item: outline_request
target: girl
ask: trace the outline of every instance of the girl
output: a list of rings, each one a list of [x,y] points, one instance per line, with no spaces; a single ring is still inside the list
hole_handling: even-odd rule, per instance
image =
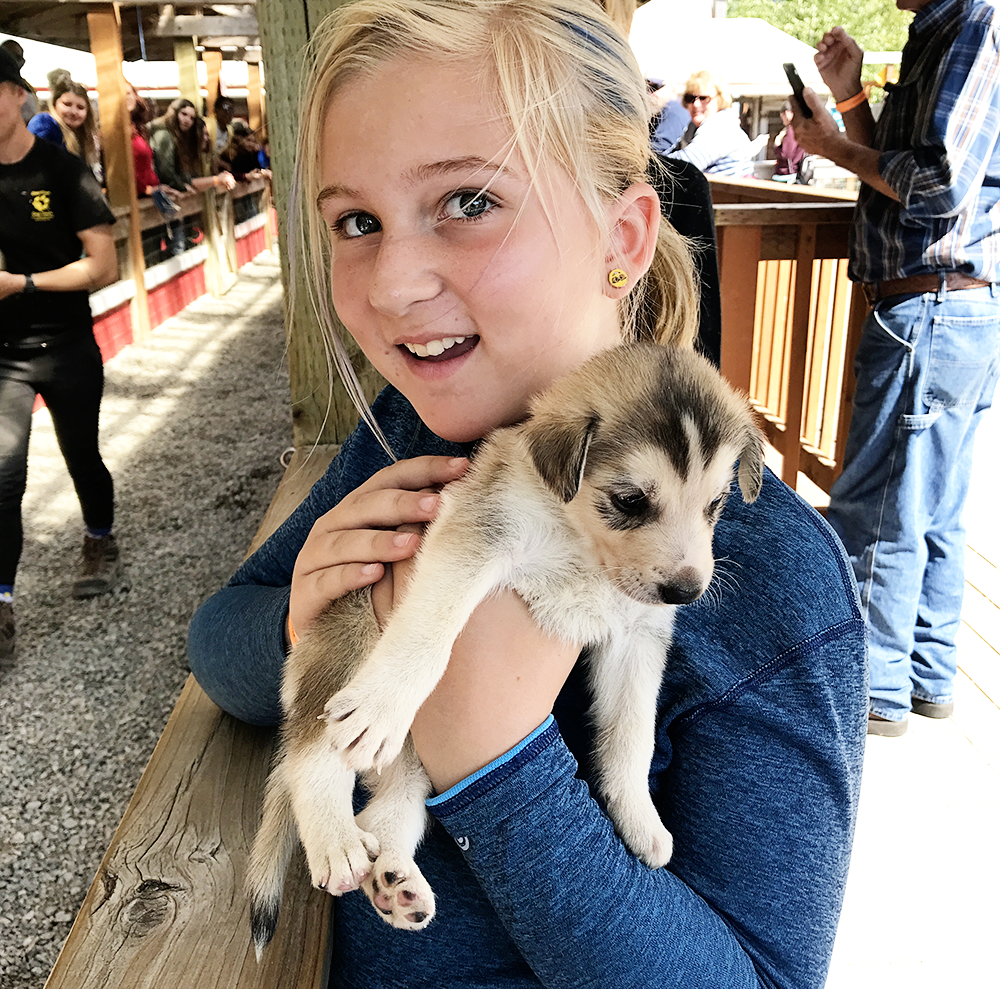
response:
[[[178,98],[170,104],[164,116],[152,122],[150,143],[153,151],[155,171],[162,182],[178,192],[203,191],[210,188],[233,188],[235,183],[228,174],[201,176],[201,143],[197,112],[191,100]]]
[[[195,616],[189,637],[190,665],[204,688],[223,708],[256,725],[280,721],[279,681],[290,633],[306,629],[326,604],[352,588],[371,585],[377,614],[388,614],[438,499],[435,489],[461,475],[478,437],[523,417],[530,397],[591,355],[630,337],[690,345],[695,304],[688,257],[674,232],[659,226],[659,202],[645,179],[649,150],[644,84],[623,36],[590,0],[361,0],[341,8],[317,37],[297,156],[297,196],[306,215],[320,312],[329,317],[331,303],[369,359],[391,383],[298,510]],[[428,803],[435,820],[417,858],[435,891],[439,914],[419,935],[387,927],[358,892],[335,901],[333,986],[547,986],[820,987],[825,980],[845,882],[858,793],[866,710],[863,625],[845,556],[825,523],[770,474],[753,507],[732,496],[715,533],[722,580],[706,601],[681,609],[662,691],[650,787],[677,849],[668,868],[652,871],[626,851],[590,790],[588,700],[573,644],[546,640],[514,594],[482,604],[457,642],[447,673],[414,722],[411,734],[437,794]]]
[[[27,127],[32,133],[63,147],[84,160],[99,178],[100,160],[96,122],[92,105],[86,87],[72,80],[66,72],[54,78],[52,85],[52,113],[40,113],[31,118]]]

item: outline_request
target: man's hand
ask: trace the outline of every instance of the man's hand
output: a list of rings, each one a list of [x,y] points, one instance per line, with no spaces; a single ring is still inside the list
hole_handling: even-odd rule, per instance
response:
[[[5,299],[23,291],[25,283],[25,276],[4,271],[0,271],[0,299]]]
[[[890,198],[898,200],[898,195],[882,178],[879,168],[880,153],[863,142],[854,139],[854,133],[863,133],[860,127],[846,134],[842,133],[823,102],[811,88],[807,87],[803,90],[803,97],[813,112],[813,118],[804,118],[797,110],[793,111],[792,125],[796,140],[808,153],[824,157],[853,173],[864,182]],[[864,107],[869,119],[871,115]]]
[[[818,155],[836,161],[836,156],[839,146],[847,141],[832,116],[827,110],[824,103],[811,88],[807,87],[803,90],[803,99],[814,114],[810,119],[802,115],[795,100],[790,101],[793,108],[793,115],[791,125],[797,142],[810,154]]]
[[[818,44],[814,60],[823,80],[830,89],[835,101],[840,102],[849,98],[861,91],[861,76],[863,60],[863,51],[841,26],[833,28],[825,34]]]

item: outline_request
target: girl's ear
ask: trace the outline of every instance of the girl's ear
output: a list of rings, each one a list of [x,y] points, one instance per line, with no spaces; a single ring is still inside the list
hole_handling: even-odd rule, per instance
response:
[[[659,199],[654,189],[647,183],[634,183],[627,188],[609,208],[609,223],[610,235],[606,261],[607,270],[622,269],[628,277],[627,282],[616,286],[606,280],[604,285],[605,293],[616,299],[624,296],[641,276],[646,273],[653,259],[661,217]]]

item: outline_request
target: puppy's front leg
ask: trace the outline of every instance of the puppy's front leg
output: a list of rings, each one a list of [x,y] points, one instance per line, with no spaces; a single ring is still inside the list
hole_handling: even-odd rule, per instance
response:
[[[404,600],[394,611],[381,639],[358,673],[327,704],[322,717],[326,720],[329,743],[341,751],[346,765],[353,770],[381,769],[398,755],[415,716],[444,673],[454,643],[477,605],[505,580],[505,565],[475,533],[462,533],[458,540],[440,523],[430,530],[426,544],[417,561],[411,586]]]
[[[380,851],[370,875],[361,886],[382,918],[393,927],[409,930],[419,930],[428,925],[436,912],[433,891],[413,859],[429,821],[425,801],[431,790],[431,785],[416,753],[412,739],[408,737],[399,756],[380,776],[366,774],[365,783],[372,796],[357,818],[358,825],[363,831],[372,833],[378,840]]]
[[[672,838],[659,817],[649,791],[649,770],[655,743],[656,704],[666,657],[666,647],[662,640],[643,634],[595,647],[590,654],[590,673],[594,702],[592,711],[597,731],[595,759],[599,787],[616,830],[629,849],[650,867],[659,868],[668,862],[672,853]]]
[[[379,851],[377,838],[356,826],[352,804],[355,776],[330,749],[322,734],[318,733],[315,739],[288,752],[283,767],[301,842],[305,851],[313,885],[336,895],[358,888],[369,875]]]

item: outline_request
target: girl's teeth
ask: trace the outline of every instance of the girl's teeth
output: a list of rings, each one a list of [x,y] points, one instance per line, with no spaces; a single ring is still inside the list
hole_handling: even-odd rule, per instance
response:
[[[414,344],[406,343],[405,345],[410,352],[419,357],[438,356],[457,344],[463,343],[467,337],[450,337],[439,340],[434,340],[430,341],[426,344]]]

